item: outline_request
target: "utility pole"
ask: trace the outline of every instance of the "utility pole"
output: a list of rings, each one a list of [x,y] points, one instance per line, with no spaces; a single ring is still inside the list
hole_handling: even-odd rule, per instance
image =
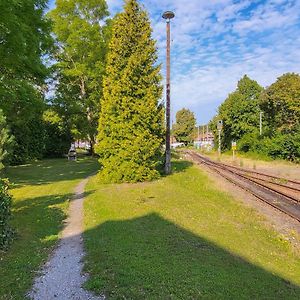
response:
[[[171,159],[170,138],[170,21],[175,15],[174,13],[170,11],[166,11],[162,17],[167,20],[166,21],[167,44],[166,51],[166,146],[165,167],[165,173],[170,175],[171,171]]]
[[[264,113],[260,112],[260,137],[262,134],[262,114]]]
[[[203,152],[204,148],[204,139],[205,141],[204,136],[204,125],[202,125],[202,137],[201,141],[202,140],[201,145],[201,149]]]
[[[206,134],[207,132],[206,137],[207,143],[209,139],[207,138],[209,137],[208,130],[208,126],[207,124],[207,129]]]
[[[217,124],[218,134],[218,143],[219,141],[218,148],[218,153],[220,159],[221,156],[221,133],[223,126],[223,121],[221,120],[219,120]]]
[[[221,130],[218,130],[218,153],[220,159],[221,153]]]

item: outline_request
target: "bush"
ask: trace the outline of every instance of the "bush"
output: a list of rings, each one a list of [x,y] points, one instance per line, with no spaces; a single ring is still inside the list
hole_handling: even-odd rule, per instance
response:
[[[243,137],[238,143],[239,150],[243,152],[251,152],[260,154],[264,156],[270,157],[274,159],[278,158],[288,160],[299,163],[300,161],[300,133],[299,131],[295,133],[288,133],[286,134],[278,133],[274,136],[270,137],[260,137],[259,135],[254,133],[245,135]]]
[[[279,158],[288,160],[296,162],[300,162],[300,133],[293,134],[289,133],[291,134],[278,134],[272,138],[265,139],[264,142],[264,148],[268,156],[272,157],[273,158]]]
[[[4,166],[3,162],[4,163],[8,159],[14,143],[14,139],[10,132],[9,128],[8,128],[5,116],[4,117],[3,112],[0,108],[0,171]]]
[[[238,143],[238,150],[244,152],[255,152],[258,150],[259,146],[259,136],[255,133],[251,133],[249,134],[245,134]]]
[[[72,138],[70,130],[67,126],[55,111],[49,109],[45,111],[43,117],[45,133],[45,148],[44,157],[61,157],[65,154],[67,154],[70,147],[71,141],[72,143]]]
[[[7,179],[0,179],[0,249],[2,250],[7,248],[12,239],[13,233],[13,231],[9,224],[9,223],[11,216],[11,209],[12,199],[8,191],[9,186],[8,181]]]
[[[44,141],[45,139],[45,132],[44,125],[41,119],[35,119],[37,120],[32,120],[25,125],[19,126],[14,126],[12,132],[15,138],[15,142],[13,150],[10,161],[9,161],[11,165],[16,165],[25,163],[29,161],[42,158],[45,151]]]

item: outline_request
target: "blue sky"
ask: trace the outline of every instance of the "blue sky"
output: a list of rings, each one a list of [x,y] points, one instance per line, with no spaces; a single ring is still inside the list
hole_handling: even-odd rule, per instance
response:
[[[196,115],[198,124],[206,123],[215,115],[217,108],[225,99],[229,92],[234,90],[239,79],[245,74],[256,80],[263,86],[267,86],[274,82],[278,76],[286,72],[294,72],[299,73],[300,67],[300,0],[271,0],[267,1],[257,0],[246,0],[240,1],[226,0],[140,0],[140,2],[148,11],[151,19],[153,30],[153,36],[157,41],[159,60],[163,65],[162,73],[165,74],[165,24],[161,16],[165,10],[174,10],[176,17],[172,21],[172,80],[171,84],[172,98],[172,111],[173,119],[177,110],[183,107],[191,109]],[[112,15],[122,10],[123,0],[106,0]],[[49,6],[54,7],[54,1],[50,0]]]

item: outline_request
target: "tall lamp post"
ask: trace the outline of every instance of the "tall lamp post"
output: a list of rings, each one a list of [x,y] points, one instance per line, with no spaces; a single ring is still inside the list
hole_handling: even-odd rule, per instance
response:
[[[170,137],[170,20],[175,17],[174,13],[170,11],[166,11],[162,16],[166,21],[167,42],[166,59],[166,147],[165,168],[165,173],[170,175],[171,171],[171,158]]]

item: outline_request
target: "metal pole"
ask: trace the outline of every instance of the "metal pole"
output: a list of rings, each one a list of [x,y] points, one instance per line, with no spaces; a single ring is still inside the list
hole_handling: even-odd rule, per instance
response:
[[[207,126],[207,130],[206,139],[208,143],[208,124]]]
[[[262,112],[260,112],[260,137],[262,134]]]
[[[219,158],[221,155],[221,130],[218,130],[218,135],[219,141],[218,150]]]
[[[171,20],[167,19],[166,27],[167,37],[166,61],[166,154],[165,169],[165,173],[170,175],[171,171],[171,159],[170,138],[170,21]]]

